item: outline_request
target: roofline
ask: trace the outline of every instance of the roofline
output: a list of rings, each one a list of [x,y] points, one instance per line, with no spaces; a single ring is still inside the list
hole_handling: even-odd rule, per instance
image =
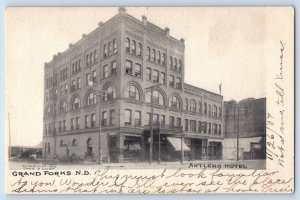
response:
[[[202,91],[200,92],[205,92],[210,94],[218,96],[222,98],[223,98],[223,95],[218,94],[204,89],[198,87],[187,83],[184,83],[185,86],[192,87],[196,89]]]

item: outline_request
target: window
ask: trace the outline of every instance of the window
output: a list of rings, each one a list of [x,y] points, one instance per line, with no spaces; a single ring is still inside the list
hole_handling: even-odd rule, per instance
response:
[[[138,43],[137,48],[137,56],[141,56],[142,47],[141,43]]]
[[[61,121],[59,121],[58,124],[59,124],[58,128],[58,132],[61,132]],[[54,123],[54,129],[56,133],[56,123]]]
[[[199,113],[202,113],[202,103],[203,102],[199,101]]]
[[[174,76],[172,75],[170,75],[169,85],[170,87],[174,87]]]
[[[74,130],[75,124],[75,119],[73,118],[71,118],[71,130]]]
[[[163,72],[161,72],[160,75],[159,79],[160,77],[160,83],[164,85],[165,83],[165,73]]]
[[[172,70],[173,66],[173,57],[171,55],[169,58],[169,66]]]
[[[115,125],[115,117],[116,113],[115,115],[115,110],[110,110],[110,125],[113,126]]]
[[[117,51],[117,46],[116,39],[114,39],[113,42],[113,53],[116,53]]]
[[[177,118],[177,126],[181,126],[181,118]]]
[[[174,118],[175,117],[171,116],[169,118],[169,124],[170,126],[174,126]]]
[[[103,68],[103,78],[107,78],[108,76],[108,65],[105,65]]]
[[[213,105],[213,116],[217,117],[217,106],[215,105]]]
[[[105,92],[104,101],[108,101],[112,100],[116,98],[116,88],[113,86],[109,86],[106,90]]]
[[[181,89],[181,78],[177,77],[176,80],[176,87],[177,89]]]
[[[208,103],[204,102],[204,114],[207,114],[207,104]]]
[[[107,45],[105,43],[103,49],[104,54],[104,58],[108,56],[108,52]]]
[[[63,120],[63,131],[66,131],[66,120]]]
[[[222,117],[222,110],[220,106],[219,109],[219,115],[217,116]]]
[[[77,78],[77,88],[80,89],[81,87],[81,78]]]
[[[160,115],[160,123],[161,125],[165,125],[165,115]]]
[[[132,40],[132,43],[131,46],[132,44],[131,48],[131,52],[132,54],[136,54],[136,41],[134,40]]]
[[[76,81],[74,79],[72,82],[71,91],[75,91],[76,87]]]
[[[78,143],[76,139],[73,139],[72,142],[72,146],[78,146]]]
[[[202,131],[202,122],[200,121],[198,121],[198,132],[201,133]]]
[[[169,107],[176,109],[180,109],[180,103],[179,99],[175,96],[172,96],[169,101]]]
[[[62,96],[64,92],[63,87],[63,85],[60,85],[60,96]]]
[[[125,42],[126,51],[129,52],[130,52],[130,39],[128,38],[126,38],[126,44]]]
[[[210,117],[211,113],[211,105],[209,103],[208,108],[208,114]]]
[[[96,63],[98,58],[97,51],[98,50],[94,50],[94,63]],[[80,62],[79,61],[79,63],[80,63]]]
[[[62,113],[67,112],[67,104],[64,102],[63,101],[60,105],[60,112]]]
[[[132,72],[132,62],[128,60],[126,60],[125,67],[125,72],[126,74],[130,74],[131,76]]]
[[[190,131],[192,132],[196,132],[196,121],[194,120],[190,120]]]
[[[80,107],[80,99],[77,97],[73,100],[72,105],[72,109],[74,110],[75,109],[79,109]]]
[[[180,60],[178,60],[178,64],[177,69],[180,73],[181,72],[182,66],[182,61]]]
[[[86,84],[87,86],[91,86],[92,84],[91,78],[91,74],[89,73],[87,73],[86,76]]]
[[[141,112],[139,111],[135,111],[135,124],[136,126],[140,126],[141,124]]]
[[[107,111],[103,111],[102,114],[102,121],[101,125],[103,126],[107,126]]]
[[[157,57],[156,55],[157,61],[157,63],[160,64],[161,60],[161,55],[160,51],[157,51]]]
[[[153,81],[155,82],[159,82],[159,71],[157,70],[153,70]]]
[[[111,64],[111,75],[113,75],[117,73],[117,69],[116,71],[117,66],[116,61],[113,61]]]
[[[162,58],[161,63],[163,65],[165,65],[166,56],[164,52],[162,55],[162,56],[161,60]]]
[[[126,89],[125,97],[128,98],[138,100],[140,100],[140,96],[139,91],[136,86],[132,85],[129,85]]]
[[[211,123],[208,123],[208,134],[211,134]]]
[[[146,80],[151,80],[151,68],[147,68],[146,71]]]
[[[146,57],[147,55],[147,60],[150,60],[150,47],[147,47],[147,52]]]
[[[185,98],[184,103],[184,108],[187,112],[188,110],[188,100],[189,99]]]
[[[80,118],[78,117],[76,117],[76,129],[78,130],[80,126]]]
[[[65,87],[65,95],[67,93],[68,89],[68,84],[66,82]]]
[[[159,115],[157,114],[153,114],[153,124],[158,124],[159,122]]]
[[[134,75],[137,77],[141,77],[141,65],[137,63],[135,65],[135,70]]]
[[[96,104],[97,98],[96,100],[96,95],[92,92],[88,94],[90,95],[87,96],[87,106]]]
[[[92,114],[91,117],[91,126],[92,128],[95,127],[96,123],[96,118],[95,114]]]
[[[153,104],[158,105],[164,105],[164,100],[163,96],[160,92],[155,90],[154,92],[153,90]],[[146,102],[152,103],[151,102],[151,92],[146,92],[145,94],[146,98]]]
[[[208,133],[207,132],[207,122],[203,122],[204,124],[203,131],[204,129],[204,134]]]
[[[131,110],[127,109],[125,111],[125,125],[131,125]]]
[[[190,111],[192,112],[196,112],[196,101],[193,99],[191,99],[190,102]]]
[[[95,69],[92,73],[92,82],[95,83],[97,82],[97,72]]]
[[[156,57],[154,56],[156,56],[155,49],[152,49],[151,54],[151,61],[155,62],[156,61]]]
[[[217,127],[218,129],[217,124],[213,124],[213,134],[216,135],[217,135],[218,131],[217,129]]]
[[[173,65],[173,69],[177,70],[177,60],[178,59],[174,58]]]
[[[146,121],[147,125],[150,125],[150,119],[151,113],[147,113],[146,116]]]
[[[90,59],[89,64],[92,65],[93,63],[93,54],[94,53],[90,52]],[[77,61],[76,63],[76,70],[77,68]]]
[[[89,128],[90,122],[90,115],[85,115],[85,128]]]
[[[110,41],[108,44],[108,55],[111,55],[112,51],[112,45]]]

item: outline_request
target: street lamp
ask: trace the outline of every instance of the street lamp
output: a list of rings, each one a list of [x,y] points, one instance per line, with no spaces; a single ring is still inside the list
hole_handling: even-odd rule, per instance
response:
[[[153,145],[153,111],[154,107],[153,102],[153,88],[158,87],[164,84],[158,84],[145,88],[147,91],[147,89],[151,89],[151,108],[150,125],[150,140],[149,157],[149,161],[150,165],[152,163]],[[159,132],[159,142],[158,149],[159,147],[158,156],[158,162],[160,165],[160,130]]]

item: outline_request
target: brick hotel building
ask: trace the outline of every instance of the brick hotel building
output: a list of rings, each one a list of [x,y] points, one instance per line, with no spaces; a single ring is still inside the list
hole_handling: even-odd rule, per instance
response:
[[[222,159],[223,126],[224,120],[222,119],[223,99],[221,95],[184,83],[185,68],[184,63],[184,39],[177,40],[171,36],[169,28],[163,29],[149,22],[145,16],[139,20],[127,14],[125,8],[119,8],[117,14],[105,23],[100,22],[95,30],[88,34],[83,34],[81,39],[74,44],[70,44],[67,50],[53,56],[53,60],[45,64],[44,77],[45,81],[44,94],[44,112],[43,155],[44,159],[64,158],[75,155],[85,159],[95,160],[99,159],[104,162],[148,161],[150,157],[151,139],[151,126],[153,131],[152,156],[154,161],[158,160],[160,151],[160,160],[173,160],[180,159],[182,155],[194,159]],[[153,120],[150,119],[153,112]]]

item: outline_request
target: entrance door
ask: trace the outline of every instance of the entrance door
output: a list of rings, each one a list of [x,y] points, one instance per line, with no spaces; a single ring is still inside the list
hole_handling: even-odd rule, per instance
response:
[[[117,162],[117,157],[116,155],[117,151],[116,153],[117,140],[116,136],[110,136],[109,139],[109,150],[110,162],[114,162],[113,163]]]

